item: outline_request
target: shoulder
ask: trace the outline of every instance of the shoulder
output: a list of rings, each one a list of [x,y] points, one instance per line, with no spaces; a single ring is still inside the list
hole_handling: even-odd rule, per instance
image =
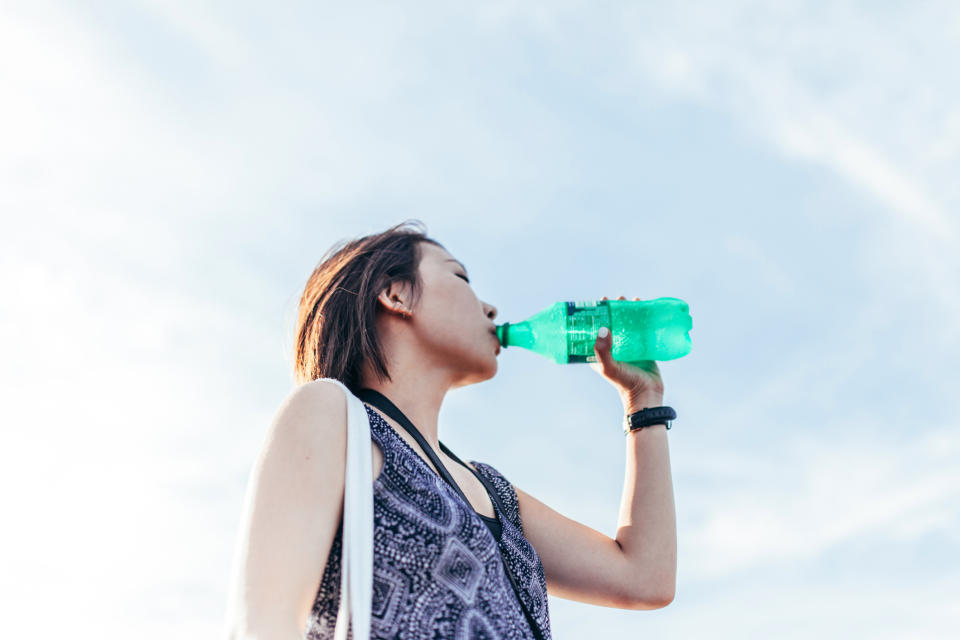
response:
[[[303,384],[291,390],[280,405],[270,429],[270,437],[296,440],[303,444],[329,445],[331,438],[345,437],[346,425],[346,398],[343,390],[334,382],[323,379],[317,379]]]
[[[344,409],[346,396],[344,391],[337,382],[324,378],[306,382],[291,390],[284,402],[284,406],[293,406],[304,409],[314,408],[333,409],[341,405]]]
[[[304,383],[294,388],[290,393],[288,397],[296,397],[303,396],[325,398],[330,399],[337,398],[342,400],[345,396],[344,390],[339,382],[329,378],[319,378]]]

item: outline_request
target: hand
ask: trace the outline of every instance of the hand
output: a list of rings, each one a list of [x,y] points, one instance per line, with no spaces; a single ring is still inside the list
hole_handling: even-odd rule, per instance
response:
[[[615,360],[611,355],[612,335],[608,332],[607,337],[602,339],[598,335],[594,348],[597,362],[590,363],[590,367],[601,375],[616,387],[627,409],[638,409],[647,406],[658,406],[662,401],[664,386],[657,363],[651,360],[646,360],[628,363]],[[625,296],[620,296],[618,300],[625,300]],[[603,300],[609,299],[604,295]]]

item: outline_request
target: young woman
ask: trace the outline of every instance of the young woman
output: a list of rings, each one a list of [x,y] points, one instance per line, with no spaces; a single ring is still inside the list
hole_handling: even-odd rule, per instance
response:
[[[463,460],[440,443],[437,420],[445,394],[451,389],[488,380],[496,374],[500,346],[495,334],[496,308],[474,295],[464,266],[417,224],[407,223],[330,248],[309,279],[302,297],[295,339],[295,371],[299,384],[278,410],[251,475],[228,615],[230,638],[284,640],[333,638],[338,606],[347,420],[343,389],[322,377],[338,379],[363,400],[371,424],[374,502],[374,579],[370,638],[449,639],[551,638],[547,595],[627,610],[665,607],[674,598],[676,565],[676,521],[665,423],[630,431],[626,438],[626,474],[616,539],[564,516],[512,484],[491,465]],[[596,341],[597,362],[590,365],[617,389],[626,413],[662,405],[663,385],[655,362],[634,366],[611,359],[609,335]],[[534,460],[549,470],[550,459]]]

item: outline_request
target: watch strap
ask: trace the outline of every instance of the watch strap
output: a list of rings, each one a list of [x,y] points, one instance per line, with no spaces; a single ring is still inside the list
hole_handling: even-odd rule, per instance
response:
[[[666,406],[649,407],[627,415],[624,420],[624,434],[627,435],[632,431],[656,424],[665,424],[667,429],[671,428],[672,422],[677,416],[676,412],[672,407]]]

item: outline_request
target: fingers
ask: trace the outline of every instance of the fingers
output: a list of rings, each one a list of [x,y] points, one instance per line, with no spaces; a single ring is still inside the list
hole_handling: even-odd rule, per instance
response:
[[[594,349],[597,360],[595,369],[604,376],[609,378],[617,374],[618,366],[612,355],[612,336],[607,329],[607,335],[602,338],[598,335],[595,341]]]
[[[609,329],[605,327],[601,327],[597,332],[595,336],[595,341],[594,345],[595,349],[598,353],[609,348],[608,343],[612,340]],[[607,336],[600,336],[605,331]]]

